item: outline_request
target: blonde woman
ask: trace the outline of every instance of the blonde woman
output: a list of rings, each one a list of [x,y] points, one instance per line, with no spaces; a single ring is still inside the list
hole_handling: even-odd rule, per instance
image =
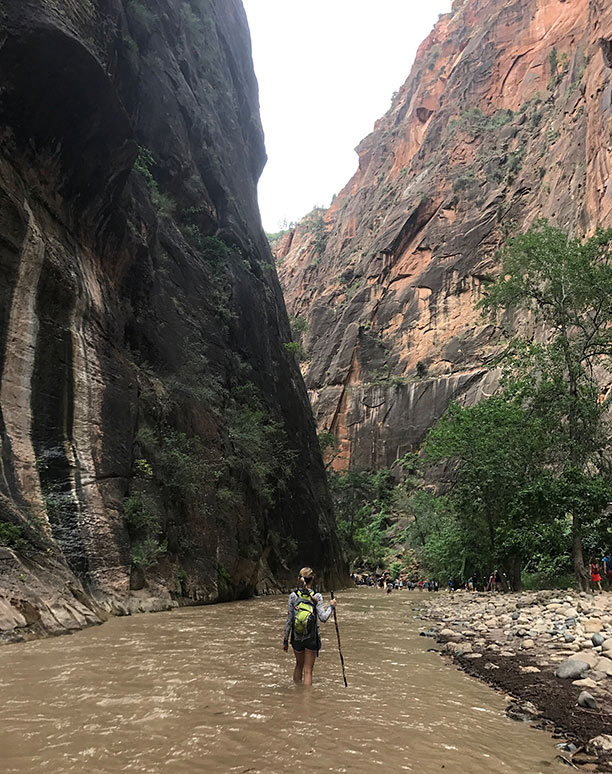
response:
[[[283,648],[286,652],[290,642],[293,648],[296,659],[293,678],[296,683],[301,682],[303,677],[304,685],[312,685],[312,676],[314,664],[322,643],[319,634],[318,621],[325,622],[329,619],[336,605],[336,600],[331,600],[329,608],[325,609],[322,595],[313,591],[315,575],[313,570],[309,567],[305,567],[300,570],[298,581],[298,588],[289,597],[287,618],[285,628]]]

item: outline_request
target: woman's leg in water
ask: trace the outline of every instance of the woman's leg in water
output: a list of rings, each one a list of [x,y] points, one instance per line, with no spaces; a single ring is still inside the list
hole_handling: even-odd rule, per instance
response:
[[[301,682],[304,667],[305,653],[304,651],[300,652],[293,650],[296,658],[296,664],[294,670],[293,680],[296,682]]]
[[[312,685],[312,677],[313,669],[315,661],[317,655],[317,651],[305,649],[304,654],[303,665],[304,681],[304,685]]]

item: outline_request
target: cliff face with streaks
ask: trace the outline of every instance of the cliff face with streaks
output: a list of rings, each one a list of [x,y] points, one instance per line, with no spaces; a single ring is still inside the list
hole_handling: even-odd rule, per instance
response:
[[[69,630],[100,621],[110,612],[126,612],[225,599],[279,588],[306,562],[338,581],[342,568],[314,426],[301,376],[284,344],[291,338],[282,296],[257,209],[255,184],[266,160],[246,20],[240,0],[78,0],[4,0],[0,10],[0,630],[7,639]]]
[[[563,229],[591,233],[598,226],[612,226],[612,6],[603,0],[455,0],[451,13],[442,17],[419,50],[411,74],[372,133],[358,146],[359,169],[326,212],[313,212],[275,247],[279,273],[290,313],[307,321],[302,343],[308,358],[303,369],[320,429],[332,431],[341,441],[335,467],[384,467],[421,443],[428,428],[439,418],[452,398],[473,401],[495,388],[495,374],[487,369],[499,333],[473,310],[485,275],[495,272],[495,252],[508,235],[544,217]]]

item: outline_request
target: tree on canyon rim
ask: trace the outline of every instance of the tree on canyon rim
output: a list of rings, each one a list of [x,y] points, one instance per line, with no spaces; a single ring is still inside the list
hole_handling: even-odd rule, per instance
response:
[[[588,578],[583,555],[583,541],[586,531],[596,528],[612,496],[609,436],[609,413],[612,391],[602,388],[612,370],[612,230],[599,230],[588,240],[570,236],[541,220],[526,233],[511,239],[501,253],[501,271],[498,279],[489,285],[479,306],[487,313],[523,312],[541,334],[531,338],[516,337],[511,343],[503,366],[507,387],[533,418],[540,418],[549,439],[541,459],[546,506],[557,512],[570,515],[572,522],[572,552],[577,585],[584,590],[588,589]]]

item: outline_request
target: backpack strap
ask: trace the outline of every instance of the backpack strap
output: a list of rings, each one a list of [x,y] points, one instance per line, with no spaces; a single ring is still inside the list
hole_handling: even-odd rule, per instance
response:
[[[314,593],[309,590],[306,590],[298,588],[296,591],[297,596],[302,600],[310,602],[316,609],[317,603]]]

